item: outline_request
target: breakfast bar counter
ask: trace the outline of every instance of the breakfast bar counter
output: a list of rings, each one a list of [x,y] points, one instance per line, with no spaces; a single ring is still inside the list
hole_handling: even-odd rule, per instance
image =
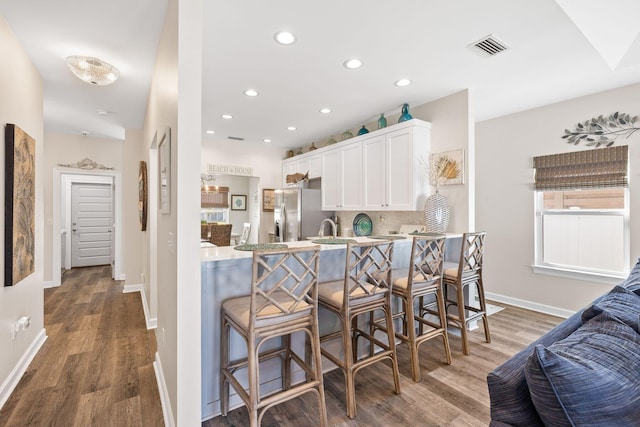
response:
[[[220,347],[221,303],[226,299],[250,294],[252,274],[252,251],[237,250],[232,247],[201,248],[201,298],[202,321],[201,333],[202,343],[202,420],[209,419],[220,414],[219,390],[220,374]],[[319,275],[319,282],[344,279],[346,244],[321,244]],[[394,243],[393,268],[408,268],[412,239],[412,235],[392,235]],[[280,386],[280,363],[273,358],[273,366],[265,365],[261,370],[261,391],[267,392]],[[447,234],[446,255],[447,260],[457,261],[460,249],[461,234]],[[319,314],[319,322],[321,333],[336,330],[339,326],[338,318],[321,310]],[[231,358],[244,356],[246,345],[238,335],[231,335]],[[315,246],[312,241],[285,242],[287,246],[293,248]],[[298,340],[294,335],[294,348],[298,351],[302,351],[304,338],[301,334]],[[241,401],[238,396],[232,394],[230,401],[231,408],[241,405]],[[366,237],[350,237],[354,241],[360,242],[381,241]],[[294,373],[294,381],[303,378],[303,372],[299,372],[299,379]],[[334,367],[327,360],[326,370]]]

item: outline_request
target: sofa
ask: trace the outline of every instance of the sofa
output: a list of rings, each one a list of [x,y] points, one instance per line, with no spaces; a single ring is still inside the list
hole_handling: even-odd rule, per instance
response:
[[[491,426],[640,426],[640,259],[627,279],[563,322],[489,373],[487,379],[490,398]]]

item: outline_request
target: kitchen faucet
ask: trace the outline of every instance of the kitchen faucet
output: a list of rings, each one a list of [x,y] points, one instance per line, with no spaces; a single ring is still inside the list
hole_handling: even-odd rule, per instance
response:
[[[319,237],[324,237],[324,231],[325,225],[327,222],[331,225],[332,231],[332,235],[334,239],[337,237],[337,226],[335,222],[331,219],[329,218],[325,218],[321,223],[320,228],[318,233]]]

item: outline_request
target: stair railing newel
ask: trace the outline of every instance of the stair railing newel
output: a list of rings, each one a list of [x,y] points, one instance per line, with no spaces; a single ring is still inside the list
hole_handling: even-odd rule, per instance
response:
[[[431,194],[425,201],[424,208],[425,224],[427,232],[443,233],[447,231],[451,212],[447,197],[440,193],[439,189],[442,184],[459,176],[460,172],[459,164],[445,155],[431,155],[429,164],[420,156],[419,161],[429,179],[430,185],[435,188],[435,193]]]

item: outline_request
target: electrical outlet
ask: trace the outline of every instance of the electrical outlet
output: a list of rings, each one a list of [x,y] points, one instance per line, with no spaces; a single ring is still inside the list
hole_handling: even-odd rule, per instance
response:
[[[141,281],[144,285],[145,281],[145,275],[143,272],[140,276],[141,277]]]

